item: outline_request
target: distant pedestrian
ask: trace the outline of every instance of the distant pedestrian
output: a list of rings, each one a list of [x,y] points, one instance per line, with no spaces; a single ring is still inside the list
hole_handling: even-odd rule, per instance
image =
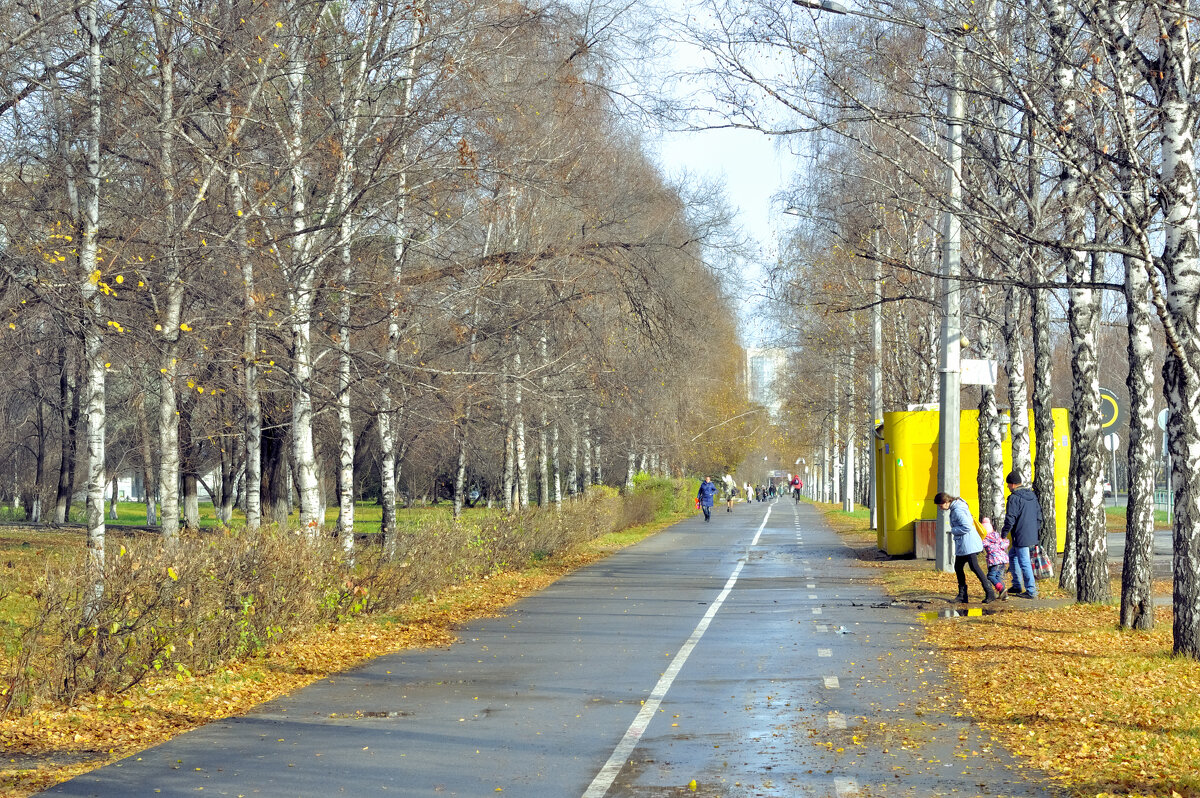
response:
[[[1009,564],[1009,541],[1002,537],[994,527],[989,518],[983,518],[980,524],[985,532],[983,539],[983,547],[986,554],[988,580],[994,587],[997,593],[997,597],[1002,600],[1006,599],[1008,591],[1004,584],[1004,573]]]
[[[714,503],[714,497],[717,491],[717,487],[712,481],[711,477],[706,476],[700,486],[698,491],[697,498],[704,515],[706,522],[711,520],[711,513]]]
[[[726,483],[726,494],[727,512],[732,512],[735,498],[737,493],[737,488],[731,481]]]
[[[1040,504],[1032,490],[1022,487],[1022,476],[1013,470],[1006,476],[1006,483],[1010,493],[1006,503],[1004,524],[1001,534],[1011,541],[1009,569],[1012,575],[1011,595],[1033,599],[1037,597],[1037,587],[1033,572],[1030,551],[1038,542],[1042,519]]]
[[[980,581],[985,593],[984,603],[988,603],[996,599],[995,591],[978,563],[977,556],[983,549],[982,541],[975,530],[971,513],[964,499],[940,491],[934,498],[935,503],[941,510],[949,512],[950,527],[954,545],[955,559],[954,565],[958,586],[957,603],[968,603],[967,583],[965,576],[965,567],[969,567]]]
[[[746,499],[747,503],[753,502],[755,498],[752,486],[748,483],[744,483],[743,487],[745,491]]]

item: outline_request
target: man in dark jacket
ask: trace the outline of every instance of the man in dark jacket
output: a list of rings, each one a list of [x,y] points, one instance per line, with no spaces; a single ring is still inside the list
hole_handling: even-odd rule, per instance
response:
[[[717,487],[712,481],[711,477],[706,476],[704,480],[700,485],[697,497],[706,521],[711,521],[711,513],[714,502],[714,497],[717,491]]]
[[[1033,491],[1023,487],[1021,475],[1015,471],[1008,473],[1006,481],[1010,494],[1007,500],[1002,536],[1010,538],[1011,542],[1009,569],[1012,575],[1012,587],[1008,595],[1021,596],[1032,599],[1037,597],[1037,586],[1034,578],[1030,554],[1032,547],[1038,544],[1042,515],[1041,508]]]

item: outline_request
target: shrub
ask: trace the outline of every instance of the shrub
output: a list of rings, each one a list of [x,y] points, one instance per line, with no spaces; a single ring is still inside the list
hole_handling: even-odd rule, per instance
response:
[[[608,533],[663,518],[680,507],[688,511],[695,482],[646,478],[627,497],[610,487],[596,486],[556,508],[487,516],[457,523],[448,514],[426,519],[417,527],[399,532],[394,549],[379,544],[359,546],[351,564],[334,537],[311,538],[276,528],[223,530],[213,533],[186,535],[169,549],[156,534],[109,539],[101,597],[96,600],[84,554],[51,563],[30,594],[37,607],[12,656],[0,695],[0,717],[47,701],[68,704],[91,692],[122,692],[158,672],[185,676],[210,671],[232,660],[254,656],[318,624],[337,623],[361,613],[388,612],[418,597],[433,595],[451,585],[546,559]]]

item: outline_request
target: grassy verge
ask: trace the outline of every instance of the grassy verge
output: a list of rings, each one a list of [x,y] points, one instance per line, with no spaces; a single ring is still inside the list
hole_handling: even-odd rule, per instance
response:
[[[488,570],[381,612],[312,627],[289,636],[287,645],[271,646],[255,657],[230,662],[203,674],[183,670],[155,673],[124,691],[92,693],[69,705],[43,703],[0,723],[0,738],[7,762],[0,763],[0,798],[15,798],[40,791],[58,782],[142,750],[199,725],[230,716],[379,655],[407,648],[447,645],[453,642],[456,628],[473,619],[499,613],[512,603],[548,585],[564,574],[632,544],[692,513],[689,501],[676,500],[663,491],[652,520],[588,538],[554,554],[537,549],[519,564]],[[0,528],[0,552],[10,564],[10,573],[35,584],[47,561],[77,557],[81,536]],[[33,608],[16,590],[0,604],[0,615],[16,626]],[[16,638],[8,637],[10,659]],[[692,483],[681,494],[695,493]]]
[[[431,518],[441,518],[445,516],[450,505],[446,501],[433,505],[417,505],[397,509],[397,523],[402,528],[415,529]],[[359,534],[379,533],[382,516],[382,506],[375,502],[356,502],[354,529]],[[146,514],[144,502],[117,502],[117,516],[115,520],[106,515],[107,523],[110,527],[141,527],[146,525]],[[220,527],[214,506],[210,503],[203,502],[198,505],[199,528],[207,530]],[[503,510],[498,507],[489,508],[482,504],[464,509],[464,518],[483,519],[502,516]],[[69,515],[73,523],[83,524],[85,516],[85,508],[80,504],[73,504]],[[339,512],[338,507],[334,504],[326,508],[326,524],[331,527],[337,523]],[[234,529],[244,527],[245,521],[243,511],[234,507],[231,525]],[[294,523],[298,521],[298,512],[293,512],[288,519]],[[9,520],[0,515],[0,523]],[[106,502],[106,511],[112,506]]]
[[[1155,629],[1144,633],[1118,630],[1118,608],[1113,605],[1080,605],[1042,601],[1035,605],[1011,599],[989,616],[925,619],[924,636],[938,651],[963,695],[967,710],[991,734],[1028,763],[1047,772],[1075,797],[1131,796],[1181,798],[1200,796],[1200,662],[1172,657],[1170,608],[1158,608]],[[863,519],[825,509],[827,520],[865,562],[878,569],[879,577],[893,597],[914,600],[952,596],[956,589],[955,575],[933,571],[927,561],[885,559],[874,551],[874,536]],[[1071,600],[1050,580],[1038,583],[1042,599]],[[1119,580],[1113,580],[1114,596],[1119,596]],[[1155,584],[1158,592],[1170,585]]]

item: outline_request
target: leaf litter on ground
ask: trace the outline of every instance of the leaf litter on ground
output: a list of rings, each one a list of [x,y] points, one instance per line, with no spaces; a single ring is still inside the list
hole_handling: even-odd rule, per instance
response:
[[[1032,768],[1040,769],[1075,797],[1200,798],[1200,662],[1172,656],[1172,613],[1169,607],[1158,607],[1152,631],[1119,630],[1119,607],[1111,605],[1074,604],[1052,579],[1038,584],[1043,601],[1033,604],[1014,598],[992,607],[993,613],[927,620],[923,638],[934,646],[961,694],[964,708],[993,737]],[[957,589],[955,574],[933,571],[928,561],[888,560],[876,553],[875,536],[862,521],[834,511],[825,516],[865,563],[879,569],[880,578],[894,598],[943,607]],[[1171,582],[1160,580],[1153,584],[1154,595],[1170,595]],[[1119,578],[1111,583],[1112,596],[1120,596]]]

